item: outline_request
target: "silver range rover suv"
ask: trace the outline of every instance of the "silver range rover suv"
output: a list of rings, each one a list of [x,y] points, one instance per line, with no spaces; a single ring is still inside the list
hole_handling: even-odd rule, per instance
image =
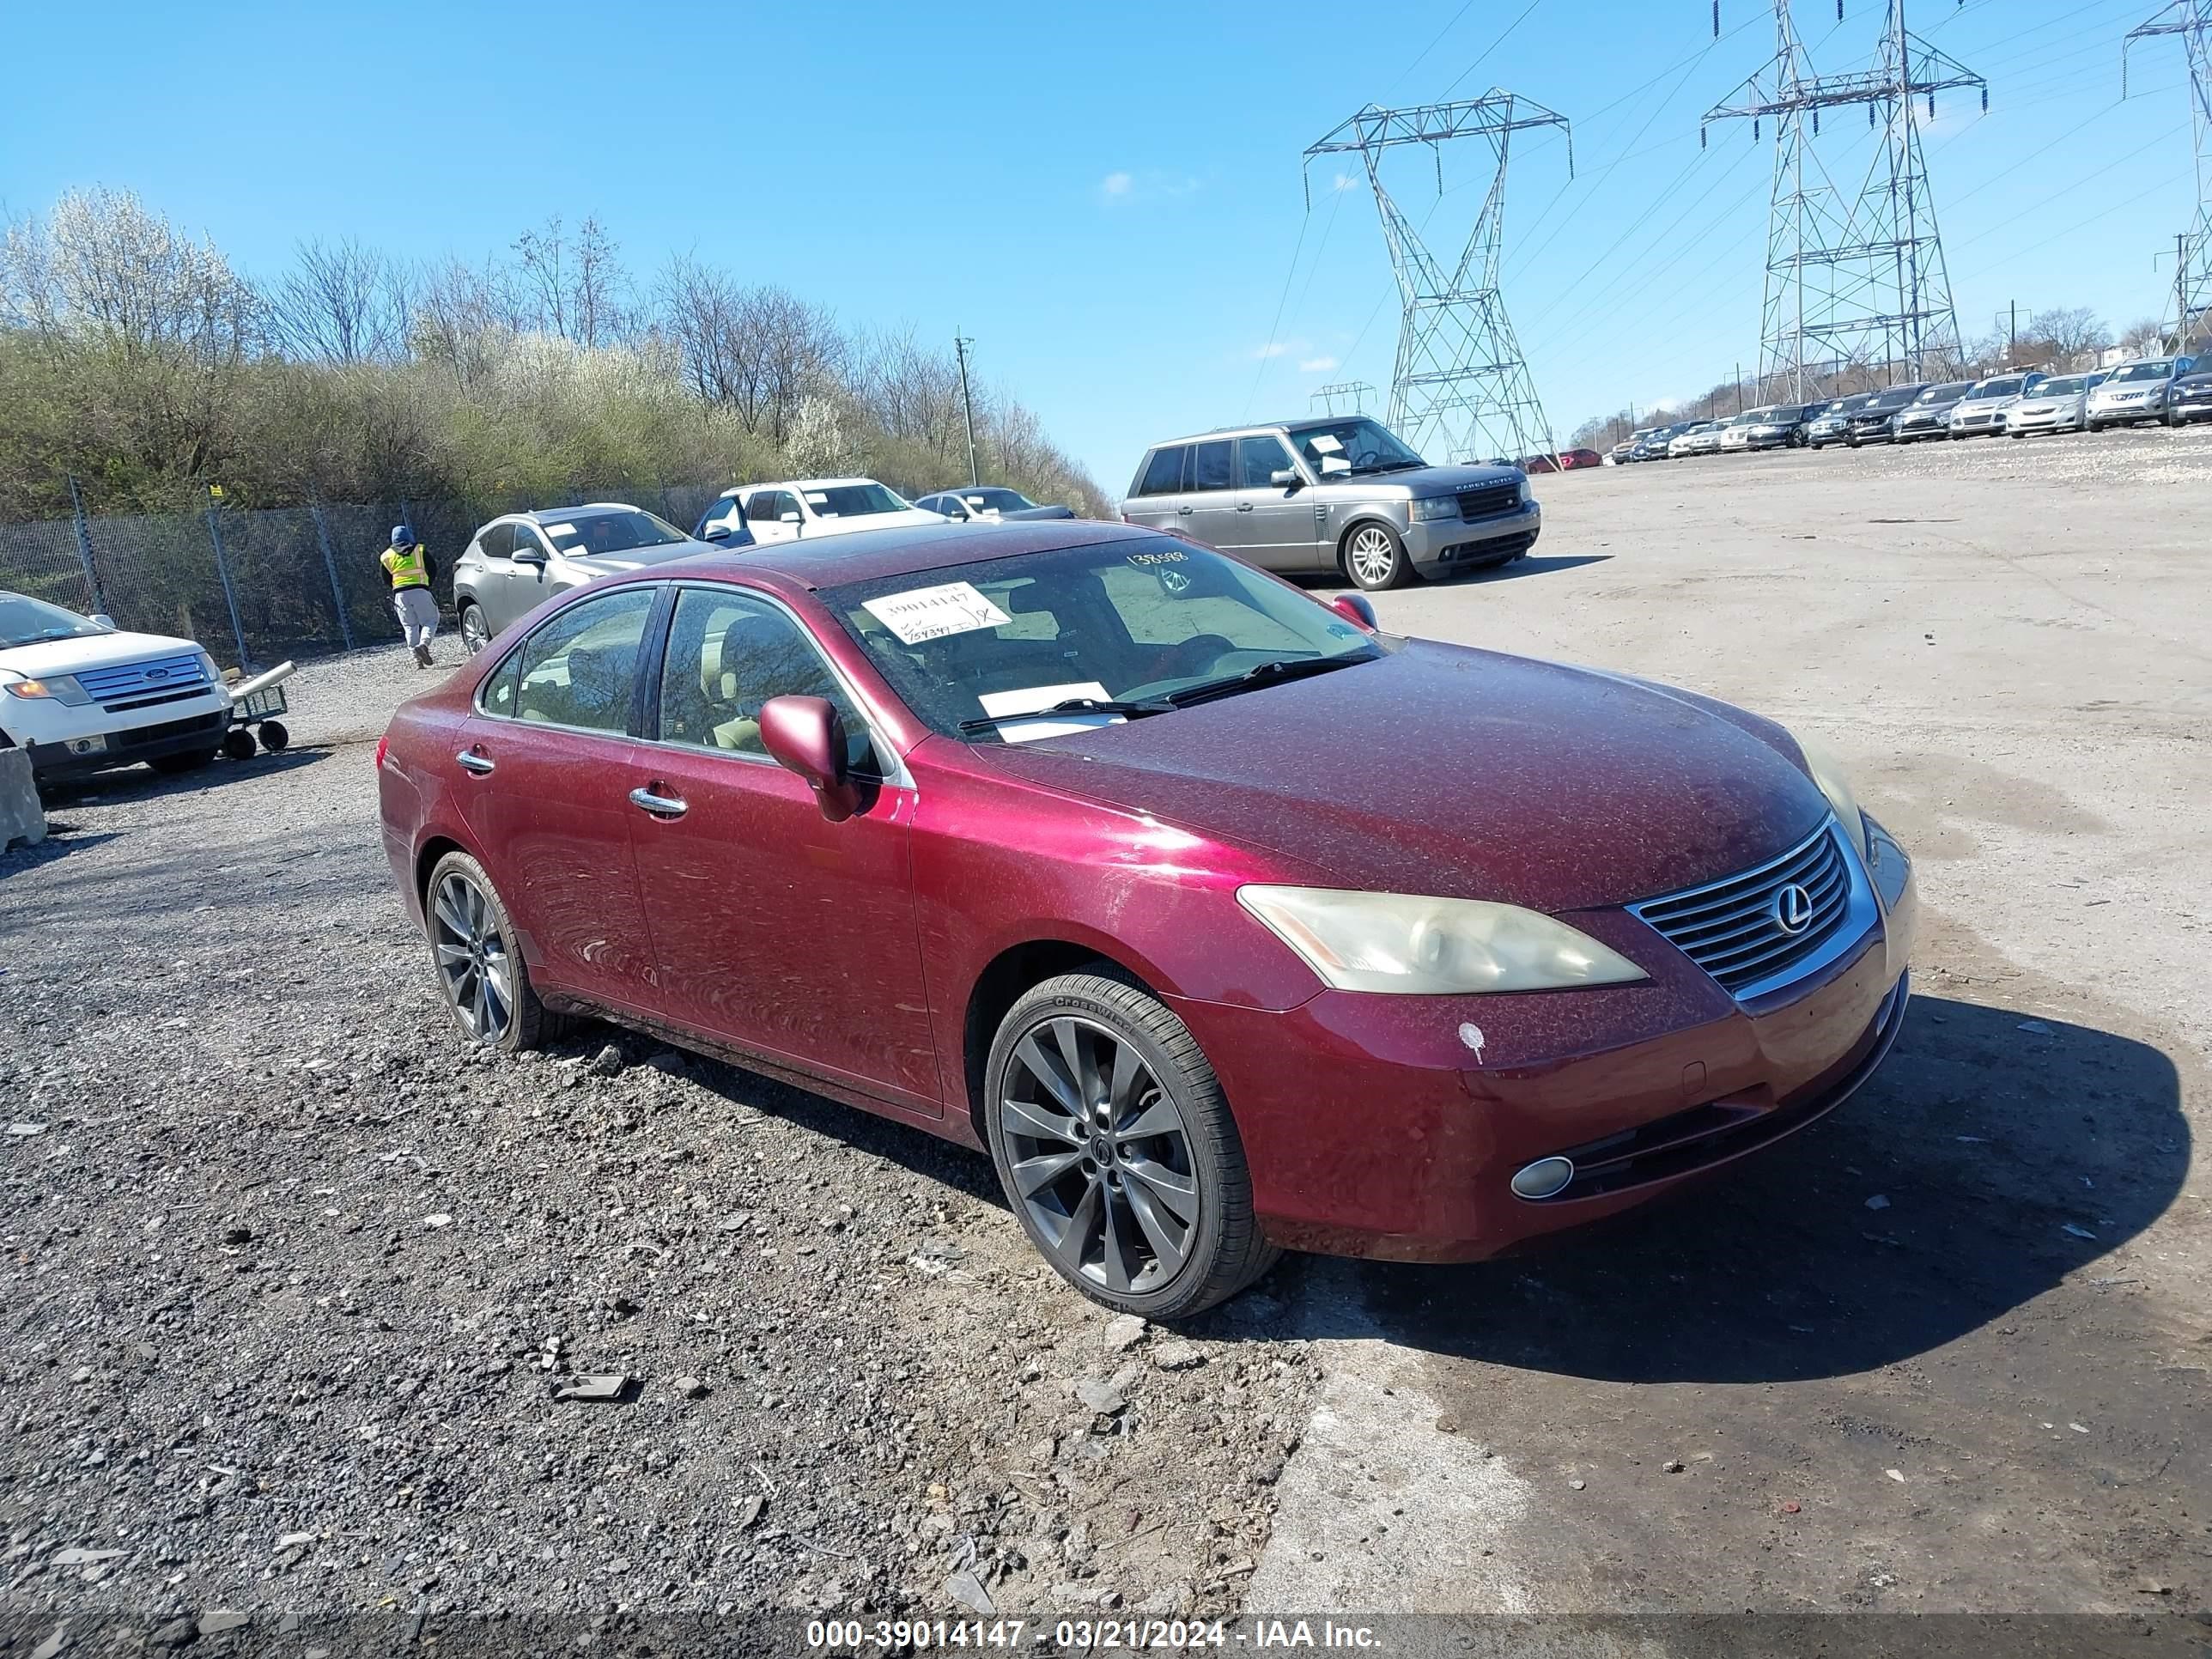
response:
[[[1541,514],[1523,471],[1508,465],[1431,466],[1371,417],[1352,416],[1234,428],[1158,443],[1147,452],[1120,514],[1125,521],[1170,532],[1284,574],[1341,572],[1362,589],[1377,590],[1519,558],[1535,544]]]

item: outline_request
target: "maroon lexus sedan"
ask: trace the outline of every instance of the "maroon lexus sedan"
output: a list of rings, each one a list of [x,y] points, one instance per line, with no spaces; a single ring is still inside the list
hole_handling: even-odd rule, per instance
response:
[[[1900,1026],[1915,908],[1909,862],[1826,759],[1757,715],[1634,678],[1382,634],[1360,599],[1327,604],[1231,559],[1144,529],[1065,521],[877,532],[659,567],[556,598],[495,640],[447,685],[402,708],[377,752],[385,837],[396,876],[463,1031],[507,1050],[541,1041],[562,1015],[604,1016],[989,1152],[1020,1224],[1068,1281],[1110,1307],[1169,1319],[1233,1295],[1287,1248],[1413,1261],[1465,1261],[1639,1203],[1806,1125],[1847,1097],[1883,1059]]]

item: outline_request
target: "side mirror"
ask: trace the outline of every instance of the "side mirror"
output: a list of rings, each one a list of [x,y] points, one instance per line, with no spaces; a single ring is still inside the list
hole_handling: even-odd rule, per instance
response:
[[[727,542],[732,537],[733,532],[731,526],[726,523],[719,523],[707,526],[702,539],[710,542]]]
[[[1351,463],[1342,456],[1324,456],[1320,462],[1318,471],[1323,478],[1349,474],[1352,470]]]
[[[801,514],[794,511],[787,511],[779,515],[779,522],[787,524],[799,524],[803,522]]]
[[[1331,608],[1345,618],[1369,632],[1379,632],[1379,624],[1373,606],[1364,596],[1355,593],[1343,593],[1330,600]]]
[[[117,630],[118,626],[112,617],[103,612],[97,612],[91,615],[88,619],[97,626],[112,630]]]
[[[859,794],[846,772],[846,736],[840,714],[829,702],[819,697],[786,696],[770,699],[761,709],[758,720],[763,746],[780,764],[807,781],[825,818],[833,823],[849,818],[859,807]]]
[[[1302,475],[1294,468],[1282,468],[1273,471],[1269,476],[1269,482],[1271,485],[1295,489],[1303,483]]]
[[[512,562],[520,565],[536,567],[544,567],[547,562],[547,556],[540,550],[533,548],[526,550],[519,549],[511,556]]]

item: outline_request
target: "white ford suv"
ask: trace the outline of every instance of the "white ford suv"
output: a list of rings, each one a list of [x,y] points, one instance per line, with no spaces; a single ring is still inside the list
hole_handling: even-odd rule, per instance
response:
[[[88,617],[21,594],[0,590],[0,747],[24,748],[40,781],[144,761],[162,771],[184,771],[208,763],[218,753],[232,720],[232,699],[212,659],[199,645],[186,640],[118,630],[106,617]]]

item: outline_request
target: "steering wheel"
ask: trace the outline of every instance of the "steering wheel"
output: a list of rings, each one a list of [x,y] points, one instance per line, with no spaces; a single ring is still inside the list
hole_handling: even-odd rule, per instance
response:
[[[1199,634],[1170,647],[1157,665],[1157,679],[1164,680],[1189,678],[1211,666],[1219,657],[1237,648],[1231,641],[1217,634]]]

